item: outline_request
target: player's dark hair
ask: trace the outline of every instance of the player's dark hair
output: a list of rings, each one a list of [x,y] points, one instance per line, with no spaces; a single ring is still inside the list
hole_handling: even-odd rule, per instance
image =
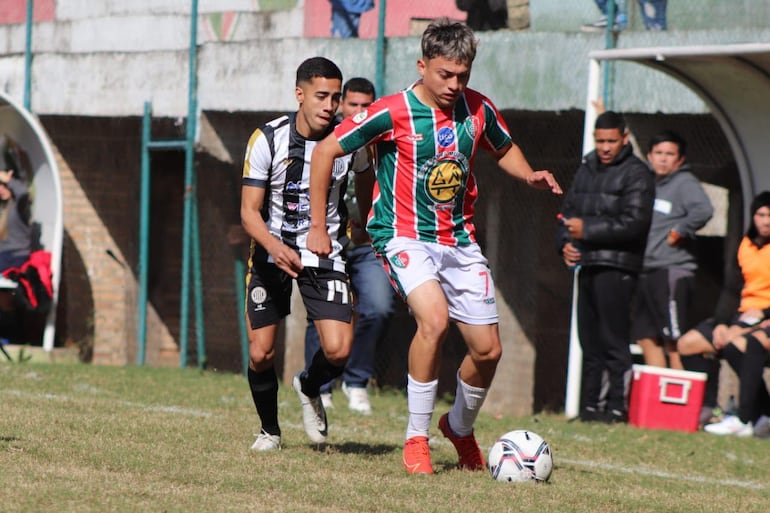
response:
[[[625,121],[621,115],[613,111],[606,111],[598,116],[595,122],[594,128],[598,130],[601,129],[618,129],[621,133],[625,133],[626,129]]]
[[[360,93],[370,95],[374,98],[376,96],[374,84],[368,79],[361,77],[355,77],[348,80],[344,85],[342,91],[342,99],[346,97],[348,92],[355,93]]]
[[[664,130],[654,135],[649,142],[649,148],[648,152],[652,152],[654,146],[665,142],[669,142],[677,145],[680,156],[684,157],[686,154],[686,150],[687,144],[684,138],[674,131],[668,130]]]
[[[321,57],[313,57],[303,61],[297,69],[296,78],[296,87],[303,83],[311,82],[313,78],[317,77],[331,79],[338,79],[342,82],[342,73],[336,64],[327,58]]]
[[[476,55],[477,40],[471,28],[463,23],[450,21],[447,17],[442,17],[429,24],[422,36],[421,42],[422,56],[426,59],[432,59],[438,57],[443,57],[470,66]]]

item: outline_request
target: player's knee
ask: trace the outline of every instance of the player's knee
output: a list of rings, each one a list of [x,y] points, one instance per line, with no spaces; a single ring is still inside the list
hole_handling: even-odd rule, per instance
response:
[[[252,346],[249,351],[249,355],[252,368],[257,371],[262,371],[272,366],[275,354],[274,350],[269,351],[267,352]]]
[[[417,329],[421,337],[426,340],[434,341],[439,344],[445,338],[449,328],[449,324],[448,317],[443,317],[439,315],[426,319],[422,319],[418,324]]]
[[[703,347],[704,338],[697,330],[690,330],[679,338],[676,344],[677,351],[682,355],[692,355],[704,352]]]
[[[497,364],[500,360],[502,356],[502,346],[499,344],[494,344],[480,352],[476,352],[474,359],[479,363],[492,364]]]

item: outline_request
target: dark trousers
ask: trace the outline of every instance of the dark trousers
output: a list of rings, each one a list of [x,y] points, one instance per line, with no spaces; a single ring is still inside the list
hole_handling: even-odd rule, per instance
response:
[[[603,375],[606,371],[608,379],[608,388],[606,398],[606,410],[627,411],[627,399],[632,367],[632,358],[629,347],[630,337],[630,307],[637,281],[637,274],[613,268],[611,267],[581,267],[578,282],[578,332],[583,353],[582,380],[582,408],[590,407],[598,410],[602,393],[602,383]]]

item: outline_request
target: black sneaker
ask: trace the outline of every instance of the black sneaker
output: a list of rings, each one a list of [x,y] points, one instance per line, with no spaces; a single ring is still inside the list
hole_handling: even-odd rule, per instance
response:
[[[604,421],[602,412],[593,407],[585,407],[581,412],[579,416],[580,421],[585,422],[600,422]]]
[[[604,418],[604,422],[608,424],[623,424],[628,423],[628,417],[627,412],[619,410],[614,409],[605,413]]]

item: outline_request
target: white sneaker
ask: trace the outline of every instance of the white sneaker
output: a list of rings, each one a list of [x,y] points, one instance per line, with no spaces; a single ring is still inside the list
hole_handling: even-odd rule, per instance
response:
[[[332,399],[332,395],[329,391],[325,393],[321,393],[320,395],[322,403],[325,409],[333,409],[334,407]]]
[[[357,387],[347,386],[343,381],[342,388],[343,392],[349,400],[349,409],[363,415],[371,415],[372,411],[367,389],[364,387]]]
[[[271,435],[262,430],[260,433],[255,435],[257,437],[256,440],[250,449],[256,451],[266,451],[281,450],[281,437],[277,435]]]
[[[18,287],[18,283],[2,275],[0,275],[0,289],[4,289],[9,290],[15,289]]]
[[[732,435],[740,437],[749,437],[753,435],[753,427],[751,422],[744,424],[737,416],[731,415],[727,415],[722,421],[704,426],[704,430],[709,433],[717,435]]]
[[[325,410],[320,395],[314,398],[310,398],[302,392],[300,377],[300,373],[296,373],[293,378],[293,386],[301,402],[304,428],[308,436],[312,442],[320,444],[325,442],[327,437],[327,423]]]

